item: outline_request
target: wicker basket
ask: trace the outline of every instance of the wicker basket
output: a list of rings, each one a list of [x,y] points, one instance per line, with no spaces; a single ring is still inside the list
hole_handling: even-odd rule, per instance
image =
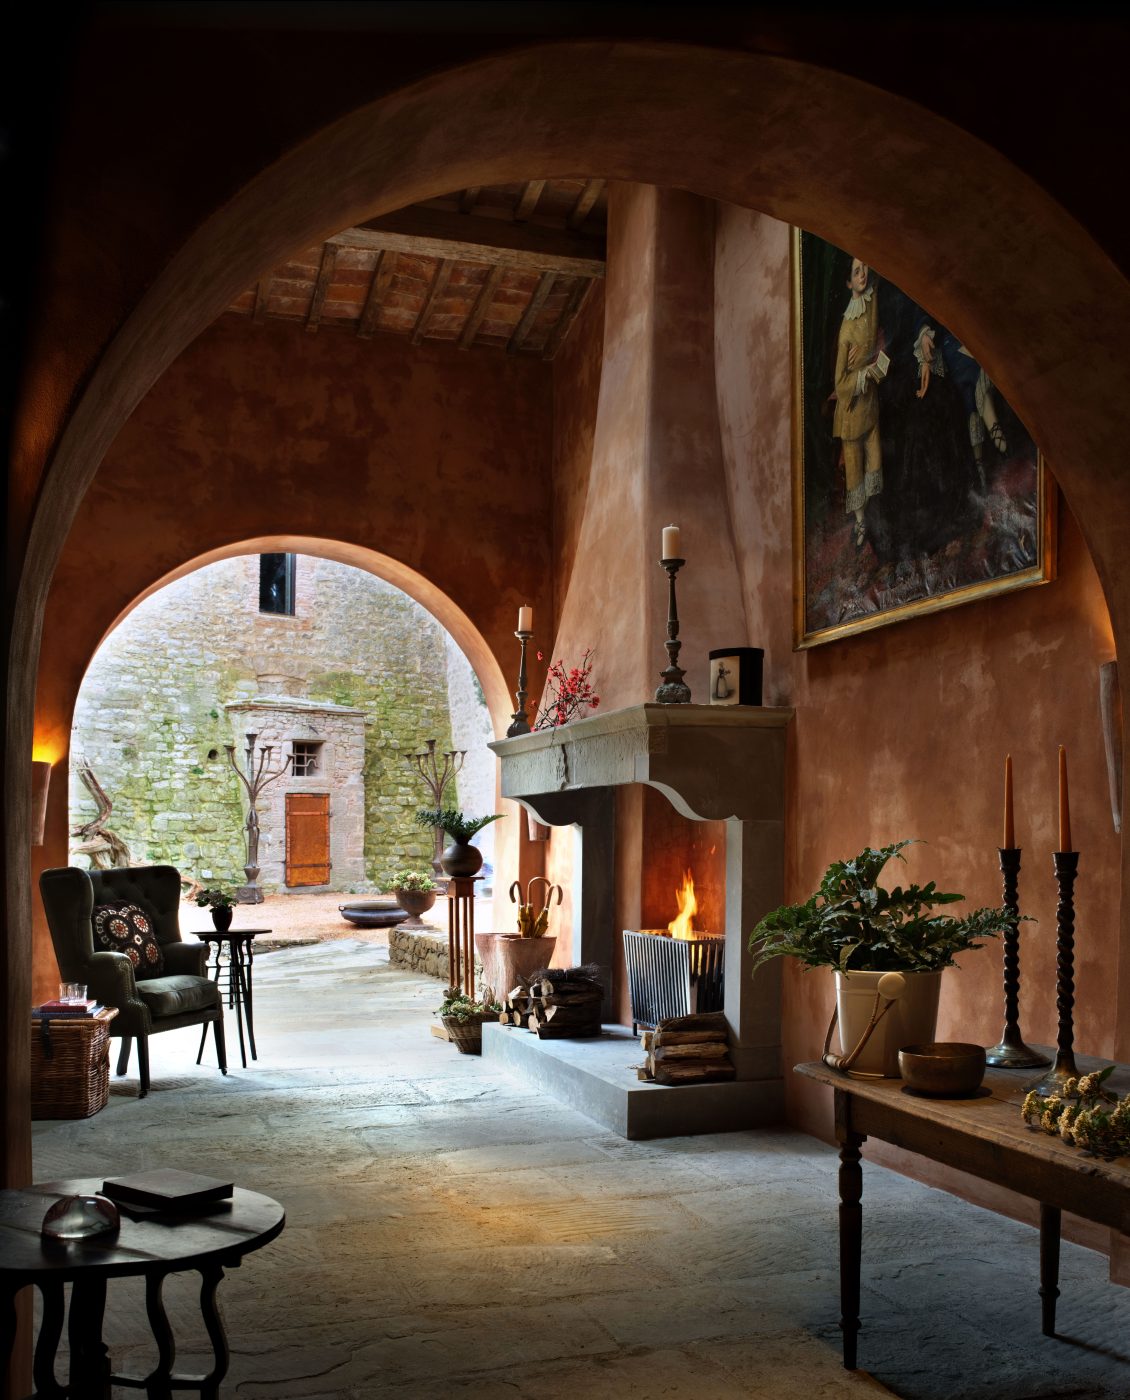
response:
[[[33,1119],[79,1119],[94,1115],[107,1104],[109,1093],[110,1022],[119,1014],[116,1008],[104,1008],[92,1017],[53,1017],[46,1020],[33,1020],[31,1030],[31,1115]]]
[[[454,1016],[443,1016],[441,1019],[450,1040],[462,1054],[482,1054],[482,1027],[485,1022],[498,1020],[497,1013],[481,1013],[462,1020]]]

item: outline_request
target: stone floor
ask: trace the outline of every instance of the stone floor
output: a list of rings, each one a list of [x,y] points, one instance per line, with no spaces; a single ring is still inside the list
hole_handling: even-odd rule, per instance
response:
[[[866,1166],[862,1373],[844,1373],[839,1358],[834,1151],[809,1137],[782,1130],[632,1143],[549,1100],[536,1098],[427,1033],[438,988],[389,967],[386,948],[350,938],[270,953],[256,961],[259,1061],[226,1077],[194,1063],[197,1040],[191,1029],[153,1039],[153,1093],[139,1102],[133,1077],[115,1082],[109,1106],[92,1120],[35,1124],[35,1179],[105,1175],[166,1164],[221,1175],[282,1200],[289,1216],[283,1235],[230,1274],[220,1290],[234,1355],[223,1395],[258,1400],[360,1400],[370,1396],[625,1400],[823,1400],[888,1395],[917,1400],[1126,1400],[1130,1395],[1130,1293],[1107,1283],[1104,1259],[1065,1245],[1059,1341],[1039,1335],[1036,1232],[875,1167]],[[143,1374],[154,1358],[139,1290],[129,1281],[112,1284],[105,1331],[118,1368]],[[202,1368],[207,1353],[190,1277],[166,1289],[183,1369]]]

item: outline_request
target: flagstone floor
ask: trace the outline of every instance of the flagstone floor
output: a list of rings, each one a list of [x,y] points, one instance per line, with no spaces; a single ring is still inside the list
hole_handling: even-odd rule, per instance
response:
[[[191,1029],[152,1040],[153,1092],[138,1102],[134,1077],[114,1082],[110,1105],[90,1121],[35,1124],[35,1178],[98,1177],[167,1164],[235,1180],[284,1202],[289,1220],[281,1238],[248,1258],[220,1287],[233,1357],[222,1395],[257,1400],[362,1400],[366,1397],[630,1400],[845,1400],[893,1394],[907,1400],[1122,1400],[1130,1396],[1130,1292],[1108,1284],[1104,1259],[1070,1244],[1064,1250],[1059,1341],[1039,1335],[1036,1232],[878,1168],[866,1165],[862,1373],[842,1371],[837,1325],[835,1153],[819,1141],[785,1130],[632,1143],[513,1083],[427,1033],[439,987],[388,967],[387,948],[362,938],[267,953],[255,962],[258,1062],[222,1077],[210,1065],[194,1066],[197,1038]],[[105,1330],[118,1369],[144,1374],[155,1358],[139,1286],[112,1283]],[[178,1368],[204,1370],[207,1353],[192,1277],[182,1275],[165,1290],[178,1338]]]

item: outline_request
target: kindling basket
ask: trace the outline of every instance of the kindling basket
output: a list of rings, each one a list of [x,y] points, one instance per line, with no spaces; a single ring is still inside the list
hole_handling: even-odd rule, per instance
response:
[[[79,1119],[94,1115],[107,1104],[109,1093],[110,1022],[119,1014],[116,1008],[103,1008],[94,1017],[64,1016],[33,1020],[31,1030],[31,1115],[33,1119]]]

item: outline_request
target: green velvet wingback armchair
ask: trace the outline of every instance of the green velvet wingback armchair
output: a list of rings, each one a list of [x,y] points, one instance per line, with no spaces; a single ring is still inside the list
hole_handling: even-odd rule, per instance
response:
[[[62,980],[87,984],[90,996],[120,1012],[110,1024],[111,1035],[122,1039],[116,1074],[126,1073],[132,1041],[137,1039],[141,1098],[150,1091],[148,1035],[188,1026],[212,1023],[219,1067],[226,1076],[227,1068],[221,996],[217,984],[205,975],[207,945],[182,942],[179,926],[180,873],[172,866],[146,866],[87,871],[74,867],[44,870],[40,878],[40,889]],[[160,976],[136,975],[134,965],[124,952],[95,951],[93,921],[95,905],[134,903],[147,912],[164,959],[164,968]]]

